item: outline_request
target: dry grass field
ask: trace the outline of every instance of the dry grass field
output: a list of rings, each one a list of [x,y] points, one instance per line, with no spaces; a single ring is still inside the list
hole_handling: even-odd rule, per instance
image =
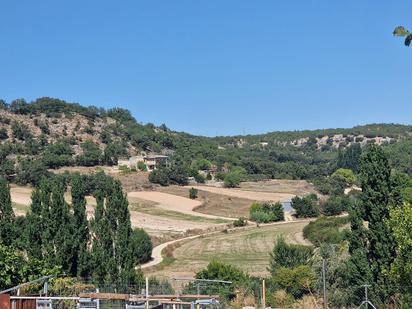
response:
[[[180,247],[169,253],[173,257],[166,257],[163,263],[154,268],[145,270],[146,273],[157,275],[166,276],[171,278],[192,276],[198,271],[205,267],[210,261],[214,259],[234,265],[253,275],[268,275],[267,268],[269,264],[269,255],[273,247],[274,242],[279,235],[283,235],[289,243],[302,243],[307,244],[303,239],[301,233],[303,228],[308,222],[296,222],[279,225],[266,226],[258,228],[241,230],[226,233],[222,232],[218,234],[197,238],[183,243]]]
[[[255,182],[245,182],[241,183],[240,188],[243,190],[263,192],[267,192],[286,193],[300,196],[305,195],[312,193],[317,193],[313,185],[304,180],[293,180],[273,179],[275,180],[270,180]]]
[[[249,209],[252,202],[251,200],[242,198],[224,195],[201,190],[198,190],[198,198],[197,200],[201,202],[199,206],[194,209],[196,212],[218,216],[233,218],[244,217],[249,217]],[[189,192],[190,186],[186,187],[176,186],[170,186],[168,187],[164,187],[158,188],[159,191],[177,195],[184,197],[189,197]]]

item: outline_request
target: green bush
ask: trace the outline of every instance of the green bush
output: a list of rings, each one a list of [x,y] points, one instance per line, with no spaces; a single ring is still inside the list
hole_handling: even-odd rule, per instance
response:
[[[279,268],[272,278],[272,281],[275,286],[286,291],[287,293],[292,295],[296,298],[301,298],[305,294],[309,293],[314,287],[316,281],[316,277],[309,266],[305,265],[301,265],[294,268],[287,268],[283,267]]]
[[[339,243],[344,240],[346,232],[341,230],[344,225],[348,223],[349,219],[346,217],[340,217],[336,218],[330,217],[320,217],[315,221],[310,223],[304,227],[303,232],[303,236],[316,246],[319,246],[323,243],[335,244]]]
[[[350,203],[350,199],[347,195],[343,195],[341,196],[331,196],[322,206],[322,211],[324,215],[328,216],[332,216],[339,215],[343,212],[348,210]]]
[[[299,218],[316,217],[320,215],[320,212],[318,204],[318,199],[316,194],[310,194],[301,198],[297,196],[296,195],[293,199],[292,197],[292,208],[294,208],[296,212],[296,216]]]
[[[139,161],[137,164],[137,166],[138,170],[143,171],[147,171],[147,167],[145,163],[143,161]]]
[[[149,235],[146,233],[144,229],[136,229],[132,232],[131,239],[131,249],[134,253],[134,256],[136,264],[141,264],[146,262],[150,260],[151,258],[152,251],[153,245]]]
[[[264,223],[280,221],[284,220],[284,215],[283,206],[279,202],[275,203],[266,202],[262,203],[255,202],[251,205],[250,210],[250,220],[260,223]]]
[[[308,265],[313,253],[313,248],[309,246],[298,245],[294,244],[286,244],[284,237],[278,237],[276,241],[273,249],[270,255],[270,267],[269,269],[273,275],[282,267],[288,268],[292,268],[296,267],[300,265]]]
[[[357,182],[357,178],[351,169],[339,168],[333,173],[331,177],[334,178],[340,178],[347,184],[345,185],[351,186]]]
[[[241,217],[239,218],[233,222],[233,226],[236,227],[242,227],[247,225],[247,220],[245,219],[247,218]]]
[[[228,188],[234,188],[239,186],[243,178],[242,177],[239,173],[233,172],[228,172],[224,178],[224,186]]]
[[[192,187],[189,191],[189,195],[190,199],[196,199],[198,196],[198,191],[197,189]]]

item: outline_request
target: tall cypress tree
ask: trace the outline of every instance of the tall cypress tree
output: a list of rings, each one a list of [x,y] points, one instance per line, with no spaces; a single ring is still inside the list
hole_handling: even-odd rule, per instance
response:
[[[43,257],[42,252],[42,232],[44,227],[44,223],[42,219],[42,204],[40,191],[37,187],[32,193],[31,199],[32,201],[30,209],[26,217],[26,224],[25,231],[27,243],[26,246],[26,250],[30,258],[40,259]]]
[[[134,268],[132,254],[131,237],[132,231],[130,219],[130,214],[128,208],[128,202],[127,198],[123,192],[120,183],[117,181],[113,181],[113,189],[111,194],[108,198],[108,215],[112,226],[114,245],[114,256],[119,272],[119,280],[123,282],[134,283]]]
[[[58,177],[55,177],[52,181],[52,192],[51,199],[50,218],[51,232],[53,239],[53,248],[55,256],[54,265],[61,265],[64,271],[73,275],[77,275],[76,271],[73,267],[73,262],[75,254],[75,248],[73,245],[73,237],[74,233],[73,226],[73,217],[69,211],[68,205],[64,198],[65,188],[64,181]]]
[[[14,225],[15,217],[12,207],[10,192],[10,189],[8,183],[4,178],[0,178],[0,242],[7,246],[13,245],[16,236],[15,231]]]
[[[86,189],[84,179],[80,174],[76,174],[72,176],[71,186],[72,206],[73,210],[74,238],[75,254],[73,262],[73,272],[77,272],[77,276],[84,277],[88,277],[90,274],[90,255],[88,249],[88,244],[90,239],[89,234],[89,229],[86,210]]]
[[[391,265],[396,255],[394,241],[393,237],[389,228],[385,221],[389,216],[389,207],[393,204],[392,191],[391,171],[388,159],[381,147],[373,145],[362,155],[360,167],[360,176],[362,189],[361,198],[361,202],[351,211],[351,224],[352,232],[350,238],[350,247],[351,257],[348,263],[348,275],[351,286],[356,286],[361,290],[360,284],[371,284],[372,288],[371,292],[376,302],[383,303],[387,302],[393,291],[393,286],[388,274]],[[365,228],[363,221],[367,223]]]
[[[96,199],[96,206],[94,218],[92,222],[93,233],[92,242],[92,277],[95,283],[110,282],[117,278],[116,264],[114,258],[113,241],[109,224],[106,213],[105,204],[105,194],[103,190],[97,189],[94,195]]]

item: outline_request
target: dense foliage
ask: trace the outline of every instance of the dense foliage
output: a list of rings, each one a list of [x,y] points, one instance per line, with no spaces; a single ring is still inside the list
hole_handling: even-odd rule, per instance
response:
[[[318,197],[314,194],[309,194],[309,195],[302,197],[295,196],[292,200],[292,209],[293,207],[296,213],[296,217],[300,218],[315,217],[319,216],[320,215],[320,211],[318,203]]]
[[[303,228],[303,236],[316,246],[326,243],[331,244],[338,244],[345,239],[346,233],[344,227],[349,221],[347,217],[320,217],[315,221],[311,222]]]
[[[149,236],[141,229],[133,231],[131,225],[127,199],[119,182],[101,173],[90,176],[85,176],[77,174],[67,176],[55,176],[41,179],[32,194],[32,204],[26,217],[14,217],[10,200],[10,191],[6,181],[0,179],[0,244],[9,248],[10,254],[3,259],[11,259],[17,263],[37,263],[41,269],[37,274],[39,276],[48,269],[57,269],[59,273],[74,277],[92,278],[94,282],[101,283],[108,282],[121,288],[142,282],[143,275],[140,270],[136,270],[136,266],[150,259],[152,246]],[[93,220],[88,221],[86,211],[86,199],[87,195],[93,195],[97,203]],[[71,204],[67,203],[64,195],[69,187],[71,194]],[[16,279],[7,281],[12,283],[25,277],[15,272]],[[10,263],[4,260],[0,259],[0,263]]]
[[[275,203],[267,202],[260,203],[255,201],[250,208],[250,220],[260,223],[266,223],[280,221],[284,221],[284,212],[282,204],[279,202]]]

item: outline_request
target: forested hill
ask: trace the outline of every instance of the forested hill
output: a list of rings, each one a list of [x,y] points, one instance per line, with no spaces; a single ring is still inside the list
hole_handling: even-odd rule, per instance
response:
[[[356,146],[362,147],[370,143],[385,145],[389,151],[403,149],[408,153],[412,126],[393,124],[374,124],[345,129],[332,129],[307,131],[273,132],[267,134],[208,138],[170,130],[166,125],[140,124],[129,111],[121,108],[105,109],[92,106],[86,107],[76,103],[68,103],[62,100],[45,97],[30,102],[20,99],[10,102],[0,101],[0,176],[7,176],[33,166],[39,169],[75,165],[91,166],[116,164],[118,159],[141,153],[161,153],[173,156],[172,162],[184,166],[190,175],[194,165],[199,168],[199,160],[206,160],[219,171],[227,171],[235,167],[240,167],[252,178],[311,178],[315,176],[329,174],[332,162],[336,161],[343,149]],[[400,153],[394,157],[398,164],[408,166]]]

